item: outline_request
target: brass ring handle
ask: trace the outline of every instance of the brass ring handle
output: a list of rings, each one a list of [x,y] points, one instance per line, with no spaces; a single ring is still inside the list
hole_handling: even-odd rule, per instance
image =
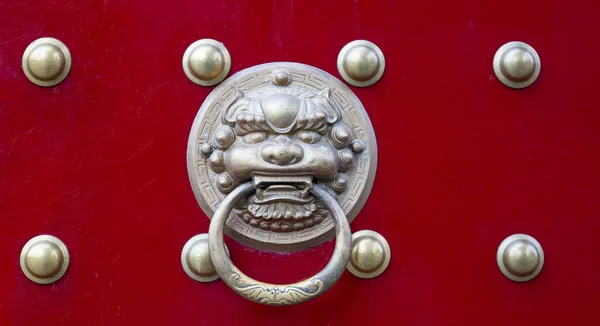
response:
[[[238,187],[228,195],[224,199],[213,215],[210,225],[208,235],[210,258],[217,273],[224,282],[238,294],[252,301],[267,305],[291,305],[301,303],[315,298],[327,291],[341,276],[349,261],[352,239],[349,223],[342,209],[334,197],[327,192],[322,186],[314,184],[310,192],[316,197],[322,201],[326,208],[330,211],[335,223],[336,235],[335,249],[330,260],[323,270],[311,277],[296,283],[283,285],[269,284],[255,280],[247,276],[236,267],[229,258],[225,250],[224,241],[224,229],[227,218],[235,203],[255,190],[251,181]]]

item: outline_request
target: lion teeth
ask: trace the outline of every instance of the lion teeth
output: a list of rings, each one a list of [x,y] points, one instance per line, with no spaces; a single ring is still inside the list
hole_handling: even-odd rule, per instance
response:
[[[261,200],[265,199],[264,198],[264,190],[260,188],[256,189],[256,197]]]
[[[300,198],[305,199],[307,199],[309,196],[309,190],[310,189],[307,188],[303,189],[300,193]]]

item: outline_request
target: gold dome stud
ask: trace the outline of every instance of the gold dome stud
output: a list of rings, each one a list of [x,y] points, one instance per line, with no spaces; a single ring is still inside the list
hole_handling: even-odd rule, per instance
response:
[[[35,40],[27,47],[23,55],[22,62],[22,67],[25,74],[30,81],[37,85],[45,87],[55,86],[65,79],[71,70],[72,59],[69,51],[65,44],[54,38],[46,37]]]
[[[64,243],[56,237],[49,235],[41,235],[33,238],[26,243],[22,250],[20,257],[20,265],[23,272],[31,281],[40,284],[49,284],[54,282],[61,278],[67,270],[69,265],[69,253]]]
[[[498,49],[494,57],[493,63],[493,67],[496,77],[505,85],[511,88],[518,89],[524,88],[535,82],[538,77],[541,70],[541,63],[540,58],[534,48],[527,44],[522,42],[514,41],[505,44]]]
[[[212,86],[217,84],[224,80],[230,72],[231,64],[231,60],[230,55],[223,43],[210,39],[201,39],[191,44],[185,51],[182,61],[183,69],[187,77],[193,82],[202,86]]]
[[[497,252],[497,262],[500,269],[505,276],[513,281],[522,282],[528,281],[536,277],[542,269],[544,264],[544,253],[541,246],[537,240],[530,236],[525,234],[515,234],[506,238],[500,245]]]
[[[181,261],[183,269],[190,278],[200,282],[211,282],[219,278],[219,277],[215,270],[210,258],[208,243],[208,234],[204,233],[205,234],[199,234],[189,239],[184,246],[181,255]],[[225,250],[229,256],[228,248],[225,245]]]
[[[368,279],[374,278],[382,274],[388,266],[391,258],[391,251],[388,243],[385,238],[378,233],[370,230],[362,230],[352,234],[352,246],[350,260],[346,269],[359,278]]]
[[[340,52],[337,59],[337,65],[338,71],[344,80],[353,86],[362,87],[366,87],[375,84],[383,75],[385,68],[385,59],[383,54],[379,47],[370,41],[362,40],[355,40],[344,46]]]

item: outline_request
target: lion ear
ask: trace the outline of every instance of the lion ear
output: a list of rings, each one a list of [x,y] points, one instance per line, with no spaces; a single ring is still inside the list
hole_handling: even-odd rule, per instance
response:
[[[235,125],[236,121],[235,119],[239,111],[243,111],[248,109],[248,105],[251,99],[246,98],[244,92],[238,88],[235,88],[232,96],[230,100],[226,103],[224,108],[222,112],[222,123],[232,126]]]
[[[319,94],[327,103],[331,108],[331,110],[327,110],[331,113],[327,118],[327,122],[330,124],[333,124],[337,122],[341,119],[341,110],[339,106],[335,100],[332,95],[332,93],[330,88],[324,88]]]

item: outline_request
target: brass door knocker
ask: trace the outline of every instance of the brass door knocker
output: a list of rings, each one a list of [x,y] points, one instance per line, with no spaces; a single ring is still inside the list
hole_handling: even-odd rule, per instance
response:
[[[188,144],[188,170],[193,190],[202,210],[212,218],[208,235],[208,249],[215,272],[235,291],[250,300],[264,304],[285,305],[300,303],[316,297],[328,289],[338,280],[350,260],[353,241],[349,224],[363,207],[371,190],[376,170],[377,154],[375,135],[368,116],[361,103],[349,88],[333,76],[319,69],[303,64],[285,62],[264,64],[240,71],[215,88],[202,105],[194,121]],[[254,280],[243,274],[230,260],[223,242],[224,233],[249,246],[268,251],[293,251],[316,246],[336,236],[336,246],[331,260],[321,272],[301,282],[287,285],[273,285]]]

